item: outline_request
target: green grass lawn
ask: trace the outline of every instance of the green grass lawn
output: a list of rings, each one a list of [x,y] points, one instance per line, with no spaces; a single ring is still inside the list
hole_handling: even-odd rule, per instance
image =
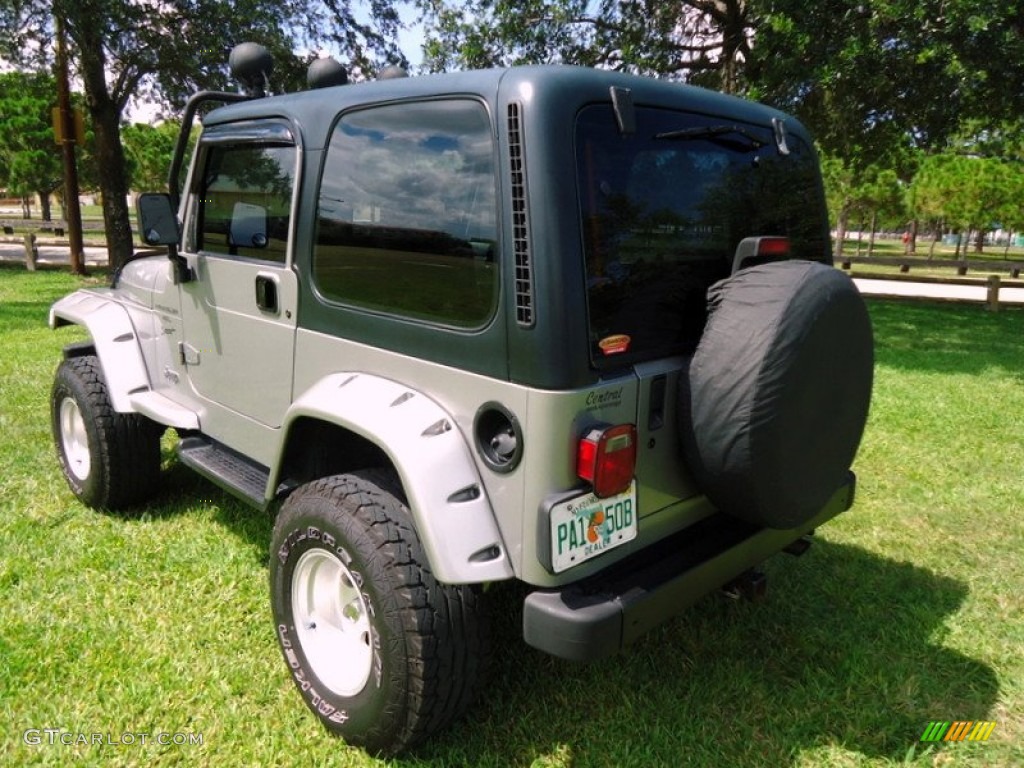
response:
[[[876,388],[870,423],[857,463],[859,495],[855,508],[823,528],[806,556],[771,559],[768,600],[736,604],[711,595],[622,655],[599,665],[580,666],[554,660],[525,646],[518,637],[516,588],[492,589],[497,616],[494,676],[486,696],[464,720],[407,759],[379,762],[325,734],[294,691],[274,641],[265,582],[270,522],[175,464],[168,450],[165,489],[151,508],[135,520],[93,512],[75,502],[59,473],[49,433],[48,391],[61,346],[81,336],[75,329],[47,330],[47,306],[81,282],[64,273],[0,268],[0,684],[0,765],[52,765],[371,766],[767,766],[1020,766],[1024,757],[1024,312],[874,301],[870,305],[877,338]],[[995,720],[989,742],[922,745],[918,739],[931,720]],[[134,744],[50,744],[44,728]],[[202,745],[157,745],[159,733],[201,735]],[[28,729],[39,729],[40,744],[25,744]]]

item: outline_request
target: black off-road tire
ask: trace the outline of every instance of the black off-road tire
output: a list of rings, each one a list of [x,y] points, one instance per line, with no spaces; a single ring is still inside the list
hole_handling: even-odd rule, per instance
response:
[[[868,416],[873,377],[873,339],[870,319],[865,305],[851,279],[834,268],[816,262],[788,261],[747,268],[709,289],[710,317],[681,388],[680,427],[687,464],[701,488],[721,511],[751,523],[776,529],[794,529],[812,519],[847,480]]]
[[[373,753],[393,754],[406,750],[449,724],[467,709],[483,683],[488,653],[487,623],[478,586],[440,584],[433,576],[406,507],[396,496],[385,473],[368,470],[316,480],[297,489],[283,505],[276,522],[270,549],[271,602],[278,641],[290,672],[306,704],[329,730]]]
[[[117,413],[111,403],[101,365],[96,356],[89,355],[64,359],[57,370],[51,394],[51,415],[52,431],[62,472],[75,496],[90,508],[118,511],[137,506],[151,497],[158,489],[160,473],[160,438],[164,428],[142,415]]]

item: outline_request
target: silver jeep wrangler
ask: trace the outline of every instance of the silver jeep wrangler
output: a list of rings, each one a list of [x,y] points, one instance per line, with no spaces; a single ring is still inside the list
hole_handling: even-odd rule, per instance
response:
[[[143,240],[170,253],[136,258],[115,274],[111,287],[79,290],[53,305],[49,325],[81,324],[91,338],[66,349],[52,389],[52,425],[60,464],[74,494],[90,507],[114,510],[143,506],[159,487],[161,434],[173,428],[180,461],[275,519],[269,571],[272,614],[283,657],[303,699],[328,729],[373,752],[395,753],[416,744],[464,712],[482,686],[488,653],[484,586],[512,578],[528,585],[521,626],[526,643],[567,660],[594,660],[613,653],[707,593],[729,583],[757,589],[753,569],[776,552],[805,550],[808,532],[852,506],[853,462],[866,420],[872,386],[873,344],[866,308],[848,278],[831,267],[826,211],[815,152],[799,122],[767,107],[679,84],[571,67],[516,68],[347,84],[337,70],[307,93],[263,96],[264,64],[238,55],[245,94],[198,93],[190,102],[168,194],[142,196],[138,207]],[[212,98],[228,103],[208,112],[183,183],[178,182],[190,122]]]

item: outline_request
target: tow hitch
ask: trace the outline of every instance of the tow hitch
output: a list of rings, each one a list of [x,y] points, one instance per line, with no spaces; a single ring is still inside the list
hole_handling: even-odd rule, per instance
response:
[[[759,568],[754,567],[746,571],[722,587],[722,593],[727,599],[738,600],[744,599],[752,601],[759,601],[765,598],[767,591],[767,575]]]

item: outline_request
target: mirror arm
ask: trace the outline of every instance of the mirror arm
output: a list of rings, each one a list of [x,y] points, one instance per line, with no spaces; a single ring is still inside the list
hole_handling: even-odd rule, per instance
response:
[[[168,244],[168,254],[173,267],[174,282],[176,285],[193,281],[195,276],[188,264],[187,259],[179,253],[176,244]]]

